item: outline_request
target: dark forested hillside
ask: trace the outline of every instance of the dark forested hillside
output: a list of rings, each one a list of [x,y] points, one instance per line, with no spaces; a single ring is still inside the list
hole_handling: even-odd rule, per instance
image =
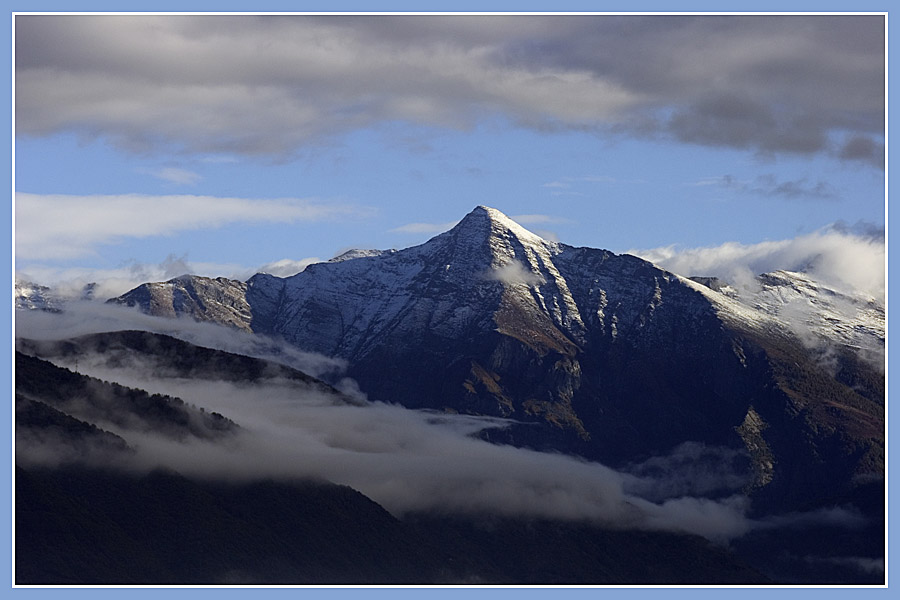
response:
[[[763,584],[767,580],[726,551],[698,537],[655,532],[609,530],[583,523],[490,518],[449,518],[423,515],[398,521],[376,504],[351,489],[322,482],[255,482],[241,485],[192,481],[172,472],[154,472],[140,477],[89,469],[26,470],[16,468],[16,584],[622,584]]]

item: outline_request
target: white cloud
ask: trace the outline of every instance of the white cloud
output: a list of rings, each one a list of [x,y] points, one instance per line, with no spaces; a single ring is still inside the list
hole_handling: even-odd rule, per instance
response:
[[[46,195],[17,192],[15,196],[15,246],[17,259],[71,258],[91,254],[98,245],[113,243],[124,238],[159,236],[181,231],[219,227],[232,223],[317,221],[360,212],[359,208],[306,199],[256,199],[187,195],[169,195],[157,196],[136,194],[79,196],[73,195]]]
[[[220,264],[187,262],[185,257],[170,256],[159,264],[148,263],[128,262],[112,269],[99,269],[84,267],[63,267],[39,264],[30,264],[15,273],[16,279],[31,282],[50,287],[55,295],[68,299],[81,299],[87,285],[92,284],[92,297],[100,301],[121,295],[144,283],[150,282],[163,281],[185,274],[195,274],[214,277],[220,276],[238,279],[245,273],[253,274],[250,269],[234,264]]]
[[[720,516],[715,523],[704,523],[682,504],[673,508],[628,494],[624,486],[639,487],[638,476],[621,474],[603,465],[560,455],[488,443],[471,435],[481,430],[507,424],[500,419],[411,410],[395,405],[365,402],[347,406],[313,390],[303,392],[290,383],[275,380],[247,386],[209,379],[197,380],[169,377],[151,360],[120,360],[112,364],[99,355],[78,357],[78,372],[157,393],[172,395],[236,421],[242,429],[229,443],[187,443],[103,425],[126,438],[135,449],[134,466],[145,469],[170,467],[186,475],[234,480],[315,477],[354,487],[397,515],[412,511],[431,510],[592,520],[617,526],[695,531],[709,536],[727,536],[746,527],[742,508],[724,504],[717,510],[715,501],[703,505],[706,511]],[[265,342],[257,337],[208,324],[153,318],[119,307],[83,304],[70,313],[55,314],[33,311],[17,314],[17,335],[40,340],[61,339],[90,332],[123,329],[149,329],[212,347],[254,355]],[[311,355],[292,359],[293,365],[316,374],[330,370],[339,374],[342,365]]]
[[[268,263],[258,268],[256,272],[266,273],[278,277],[288,277],[301,272],[308,266],[323,261],[319,258],[313,257],[299,260],[287,259],[283,259]]]
[[[200,174],[184,169],[173,167],[165,167],[158,170],[151,172],[153,176],[177,185],[194,185],[204,178]]]
[[[883,301],[885,294],[885,243],[883,237],[853,233],[844,227],[830,227],[814,233],[787,240],[769,241],[747,245],[731,242],[714,247],[696,248],[682,248],[671,246],[652,249],[627,251],[683,276],[715,276],[734,283],[749,281],[756,275],[777,270],[806,271],[820,280],[844,291],[860,291]]]
[[[487,272],[486,277],[491,280],[499,281],[507,285],[527,285],[525,286],[539,285],[545,283],[543,276],[526,268],[520,261],[513,260],[502,266],[493,268]]]
[[[148,331],[171,336],[196,345],[261,358],[288,365],[316,377],[323,377],[342,374],[346,367],[346,361],[300,350],[280,340],[208,322],[198,322],[188,318],[175,319],[148,315],[135,308],[92,301],[73,301],[66,304],[65,310],[59,314],[36,310],[25,310],[15,311],[15,337],[39,340],[60,340],[95,333],[129,330]]]
[[[163,281],[186,274],[208,277],[223,277],[244,282],[256,273],[266,273],[279,277],[288,277],[304,270],[308,265],[321,262],[320,258],[315,257],[298,260],[283,259],[255,267],[232,263],[214,263],[188,260],[187,256],[171,255],[159,263],[142,263],[135,261],[128,261],[117,267],[109,269],[102,269],[86,267],[66,267],[33,263],[16,270],[15,279],[52,287],[54,294],[64,298],[75,299],[82,297],[85,286],[92,283],[92,295],[95,299],[104,300],[121,295],[144,283]]]
[[[16,279],[50,287],[55,295],[69,299],[82,298],[86,285],[91,284],[93,299],[104,300],[119,296],[144,283],[163,281],[185,274],[189,274],[215,278],[220,277],[241,281],[245,281],[256,273],[266,273],[279,277],[288,277],[303,271],[308,265],[323,261],[318,256],[299,260],[283,259],[255,267],[234,263],[215,263],[189,260],[187,255],[180,256],[170,255],[158,263],[146,263],[134,261],[126,261],[114,268],[69,267],[37,263],[26,264],[16,270]]]

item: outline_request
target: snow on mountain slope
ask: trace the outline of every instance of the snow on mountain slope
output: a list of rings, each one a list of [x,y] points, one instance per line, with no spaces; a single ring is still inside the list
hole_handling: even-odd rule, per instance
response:
[[[109,300],[109,302],[131,306],[138,306],[142,311],[152,315],[169,317],[188,316],[199,321],[207,321],[251,331],[252,312],[246,298],[247,284],[242,282],[219,277],[214,279],[190,275],[184,275],[168,281],[144,284],[120,297]]]
[[[435,336],[452,338],[472,327],[489,326],[491,315],[499,304],[534,315],[550,316],[554,324],[580,337],[582,328],[579,311],[551,257],[560,252],[559,245],[542,240],[493,209],[479,207],[452,229],[417,247],[393,252],[355,253],[353,259],[310,265],[304,272],[280,281],[268,276],[255,276],[248,281],[248,300],[262,308],[264,327],[295,341],[314,344],[310,349],[349,358],[364,355],[373,340],[389,332],[406,333],[418,338],[424,330]]]
[[[16,309],[46,310],[55,311],[62,309],[63,301],[54,294],[51,288],[34,283],[16,279],[14,285],[14,301]]]
[[[803,273],[781,270],[759,275],[754,286],[733,286],[714,278],[694,277],[693,281],[707,287],[703,292],[725,313],[738,314],[744,322],[762,324],[789,330],[808,346],[822,348],[837,346],[856,350],[876,361],[884,359],[885,335],[885,308],[876,298],[859,293],[851,294],[839,291]]]
[[[403,250],[353,250],[287,278],[259,273],[246,282],[185,276],[162,283],[146,284],[115,300],[161,316],[186,315],[247,330],[278,335],[308,350],[353,360],[363,356],[388,335],[406,343],[422,342],[425,337],[457,339],[477,330],[492,329],[543,350],[550,348],[568,353],[600,332],[614,339],[623,332],[639,330],[650,321],[659,305],[678,302],[682,311],[698,316],[713,310],[720,319],[740,328],[770,331],[789,330],[810,344],[835,344],[883,355],[885,308],[873,299],[844,294],[799,273],[780,271],[760,276],[758,289],[739,288],[711,278],[684,279],[635,257],[589,248],[576,248],[540,238],[495,209],[479,206],[450,230],[421,245]]]
[[[353,259],[377,256],[394,253],[396,250],[361,249],[355,248],[342,253],[328,260],[329,263],[340,262]]]
[[[859,476],[879,476],[883,468],[883,371],[842,351],[835,354],[833,369],[811,340],[851,349],[884,347],[884,309],[872,300],[842,294],[802,274],[779,272],[761,276],[758,289],[742,289],[708,278],[686,279],[637,257],[543,240],[494,209],[478,206],[451,229],[418,246],[396,251],[352,251],[332,261],[313,264],[286,279],[261,273],[244,282],[187,276],[162,283],[145,284],[115,300],[155,315],[190,317],[276,337],[301,349],[347,361],[347,372],[373,400],[417,408],[505,418],[515,425],[489,433],[495,441],[571,454],[617,466],[664,454],[689,441],[748,455],[750,465],[740,474],[775,507],[796,506],[851,489]]]
[[[801,273],[785,271],[778,271],[760,276],[761,289],[743,301],[759,310],[776,316],[786,322],[794,324],[795,331],[800,331],[804,325],[811,333],[821,339],[834,341],[866,350],[883,350],[885,341],[885,309],[876,299],[857,294],[851,295],[840,292]]]

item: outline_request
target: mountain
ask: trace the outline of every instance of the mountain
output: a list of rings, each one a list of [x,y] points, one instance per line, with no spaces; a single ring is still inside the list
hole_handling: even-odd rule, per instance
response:
[[[188,276],[142,286],[110,302],[139,307],[150,314],[187,316],[281,338],[305,350],[348,360],[348,373],[372,399],[411,407],[511,418],[517,424],[489,434],[495,441],[579,455],[621,468],[667,452],[688,441],[746,452],[748,489],[758,497],[758,506],[788,511],[851,489],[859,478],[884,474],[884,367],[869,359],[883,351],[883,309],[873,301],[855,304],[802,275],[783,272],[763,276],[758,291],[740,293],[709,280],[691,281],[636,257],[590,248],[577,248],[539,238],[493,208],[477,207],[452,229],[419,246],[393,252],[358,253],[339,261],[314,264],[290,278],[259,274],[244,282]],[[808,329],[827,345],[813,345],[796,331],[800,311]],[[864,313],[856,322],[837,310],[850,311],[861,306]]]
[[[418,246],[396,251],[353,251],[285,278],[259,273],[245,282],[185,275],[166,282],[147,283],[110,302],[156,315],[210,322],[284,342],[301,351],[327,356],[347,367],[334,378],[352,377],[374,406],[402,405],[437,421],[476,415],[464,432],[498,444],[574,456],[576,464],[611,467],[630,506],[673,512],[698,506],[707,511],[736,508],[747,530],[732,535],[730,549],[774,581],[793,583],[879,583],[883,574],[885,433],[885,309],[878,300],[832,286],[806,273],[777,271],[738,284],[701,276],[688,279],[633,256],[543,240],[492,208],[478,207],[450,230]],[[88,357],[104,374],[133,361],[174,380],[190,381],[194,389],[227,389],[218,379],[268,393],[269,374],[298,386],[320,385],[319,392],[339,403],[328,382],[318,384],[240,355],[228,355],[155,334],[126,331],[48,343],[19,340],[19,349],[69,366]],[[401,518],[405,526],[440,532],[438,546],[461,549],[451,556],[455,565],[479,563],[474,571],[492,581],[517,581],[534,556],[499,554],[499,546],[523,543],[532,533],[551,536],[567,531],[558,543],[575,553],[560,556],[575,569],[575,556],[605,556],[597,565],[617,564],[608,553],[621,543],[623,560],[633,564],[648,541],[631,531],[615,543],[598,525],[536,525],[533,520],[488,516],[476,526],[470,515],[427,514]],[[17,415],[39,440],[44,427],[66,430],[72,444],[104,449],[133,445],[127,432],[51,399],[17,390]],[[316,408],[310,430],[327,445],[335,440],[364,455],[384,445],[355,444],[354,432],[321,421]],[[662,570],[675,564],[681,550],[703,562],[710,557],[680,534],[660,562]],[[70,507],[70,493],[50,473],[48,483]],[[621,581],[596,573],[579,581]],[[483,529],[502,533],[495,548]],[[380,438],[403,445],[391,428]],[[81,514],[76,520],[102,521],[106,516]],[[631,581],[657,581],[645,570]]]
[[[16,309],[59,311],[63,301],[55,296],[51,288],[31,282],[16,279],[14,286],[14,301]]]

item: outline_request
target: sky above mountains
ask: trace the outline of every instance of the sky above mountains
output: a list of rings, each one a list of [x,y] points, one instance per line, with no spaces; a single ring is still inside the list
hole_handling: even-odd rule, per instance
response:
[[[829,264],[848,284],[883,293],[885,205],[885,21],[883,16],[485,15],[361,16],[20,15],[15,18],[15,221],[17,274],[46,284],[102,281],[110,293],[121,293],[134,284],[188,273],[245,278],[260,269],[283,276],[352,248],[405,248],[445,231],[477,205],[495,206],[527,228],[547,238],[575,245],[638,253],[687,275]]]

